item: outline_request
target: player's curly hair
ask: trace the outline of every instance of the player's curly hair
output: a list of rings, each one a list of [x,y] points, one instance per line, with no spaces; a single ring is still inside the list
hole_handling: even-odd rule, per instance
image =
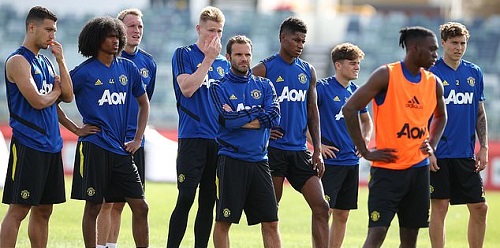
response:
[[[104,17],[97,17],[92,19],[85,24],[80,33],[78,39],[78,48],[80,53],[85,57],[93,57],[97,56],[101,46],[107,37],[109,35],[114,33],[118,36],[119,40],[119,48],[117,54],[119,54],[123,49],[126,43],[126,31],[123,22],[115,18],[106,16]]]
[[[470,36],[469,32],[466,27],[466,26],[460,23],[456,22],[447,22],[447,23],[440,25],[440,35],[442,40],[446,41],[450,38],[453,38],[459,36],[465,36],[466,40],[469,40]]]
[[[436,36],[433,31],[430,30],[426,28],[419,26],[415,26],[411,27],[407,27],[403,28],[400,30],[400,34],[399,45],[403,48],[407,48],[409,43],[414,42],[415,42],[422,39],[423,38],[432,37],[436,37]]]

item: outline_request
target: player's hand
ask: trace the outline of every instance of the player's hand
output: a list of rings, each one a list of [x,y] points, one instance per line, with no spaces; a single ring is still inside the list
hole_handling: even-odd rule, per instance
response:
[[[431,154],[429,157],[430,163],[429,168],[431,172],[437,172],[440,168],[437,163],[437,159],[434,154]]]
[[[323,159],[321,155],[321,152],[316,152],[315,150],[312,155],[312,166],[313,170],[316,170],[318,174],[318,177],[322,177],[324,173],[325,169],[324,163]]]
[[[233,111],[231,107],[227,104],[225,104],[222,106],[223,110],[225,110],[227,112],[232,112]]]
[[[126,142],[124,145],[125,150],[131,154],[133,154],[141,147],[142,141],[143,140],[131,140],[133,141]]]
[[[484,147],[481,147],[476,155],[475,170],[475,172],[479,172],[485,169],[488,163],[488,148]]]
[[[332,158],[336,158],[335,152],[337,152],[340,150],[334,146],[333,146],[322,144],[321,147],[321,153],[323,158],[327,159]]]
[[[284,136],[284,132],[282,128],[280,127],[273,127],[275,128],[271,128],[270,137],[271,140],[275,140],[283,137]]]
[[[75,132],[76,135],[80,137],[89,135],[90,134],[94,134],[101,131],[99,127],[92,125],[88,124],[84,124],[81,128],[78,128]]]
[[[421,144],[419,148],[422,152],[423,153],[430,156],[434,154],[434,150],[427,139],[425,140],[424,140]]]
[[[54,92],[58,95],[62,94],[61,93],[61,84],[60,77],[59,75],[55,75],[53,87],[52,92]]]
[[[385,148],[381,149],[377,149],[369,150],[364,154],[361,155],[367,160],[372,161],[378,161],[387,163],[391,163],[395,162],[398,158],[396,154],[397,150],[392,148]]]
[[[214,60],[218,57],[222,49],[221,41],[219,36],[214,36],[213,38],[209,40],[205,40],[203,48],[201,48],[202,51],[207,58],[213,61]]]
[[[55,57],[57,62],[63,62],[64,60],[63,50],[62,46],[59,42],[55,41],[52,41],[49,47],[52,53]]]

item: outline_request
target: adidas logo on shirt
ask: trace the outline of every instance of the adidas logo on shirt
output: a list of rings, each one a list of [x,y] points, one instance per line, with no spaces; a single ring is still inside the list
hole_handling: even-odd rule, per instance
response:
[[[409,100],[406,104],[405,107],[411,108],[422,109],[423,107],[420,103],[416,97],[415,95],[414,97]]]

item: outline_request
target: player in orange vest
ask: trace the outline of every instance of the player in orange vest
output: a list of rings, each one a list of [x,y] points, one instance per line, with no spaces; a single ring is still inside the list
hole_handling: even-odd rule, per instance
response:
[[[344,117],[350,134],[361,155],[366,159],[373,162],[370,174],[368,207],[369,211],[369,228],[364,247],[381,247],[394,214],[398,214],[400,229],[400,247],[415,247],[419,228],[428,226],[430,194],[429,189],[429,165],[437,163],[433,153],[442,134],[447,118],[443,95],[443,87],[439,78],[426,70],[436,62],[438,46],[436,35],[431,31],[422,27],[408,27],[400,30],[400,46],[407,49],[404,60],[382,66],[375,70],[366,83],[355,92],[343,108]],[[373,109],[376,149],[368,149],[360,132],[358,112],[368,104],[373,99]],[[428,123],[432,115],[432,123]]]

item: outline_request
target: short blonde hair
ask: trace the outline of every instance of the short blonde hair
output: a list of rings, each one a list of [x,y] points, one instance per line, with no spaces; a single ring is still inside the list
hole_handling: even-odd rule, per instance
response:
[[[440,31],[441,39],[445,41],[446,41],[450,38],[451,38],[459,36],[465,36],[466,40],[468,40],[470,36],[469,32],[466,27],[466,26],[460,23],[456,22],[447,22],[447,23],[440,25]]]
[[[199,19],[199,23],[205,22],[210,20],[218,23],[224,24],[225,20],[225,16],[224,15],[220,9],[212,6],[207,6],[201,11]]]
[[[142,11],[136,8],[130,8],[128,9],[127,9],[120,11],[117,17],[119,20],[123,21],[126,15],[130,14],[135,15],[142,18],[143,14]]]

